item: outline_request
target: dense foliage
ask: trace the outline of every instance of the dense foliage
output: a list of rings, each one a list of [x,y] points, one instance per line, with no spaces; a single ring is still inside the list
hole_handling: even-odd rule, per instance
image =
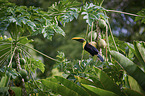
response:
[[[0,95],[5,96],[5,95],[16,96],[38,95],[39,96],[57,95],[68,96],[68,95],[75,96],[126,96],[141,96],[145,95],[145,41],[134,41],[133,44],[126,42],[120,40],[113,36],[107,14],[111,10],[108,10],[102,7],[103,0],[98,0],[98,2],[95,0],[91,3],[83,0],[83,3],[75,0],[61,0],[58,2],[56,2],[45,11],[40,8],[29,6],[30,7],[16,5],[5,0],[1,0],[0,3],[1,8],[0,9],[0,35],[1,33],[0,42]],[[82,54],[80,59],[68,59],[63,52],[59,51],[55,59],[37,50],[32,46],[33,42],[40,42],[39,39],[31,39],[32,37],[39,36],[51,40],[54,44],[53,36],[57,34],[61,34],[63,36],[70,35],[65,33],[61,26],[64,27],[68,24],[74,20],[78,20],[81,16],[84,21],[86,29],[82,36],[89,42],[98,49],[105,60],[106,61],[102,62],[96,56],[92,57],[90,54],[83,50],[81,50]],[[36,53],[38,53],[43,56],[55,62],[54,67],[53,65],[52,75],[46,78],[42,79],[39,78],[40,70],[43,74],[47,69],[45,68],[46,64],[43,64],[43,59],[39,60],[42,57],[38,57]],[[128,13],[119,11],[116,12],[127,14],[132,16],[136,16],[135,21],[141,20],[142,23],[145,23],[144,19],[145,15],[144,9],[143,9],[137,13],[138,15]],[[77,42],[72,41],[74,51]],[[80,36],[79,32],[76,36]]]

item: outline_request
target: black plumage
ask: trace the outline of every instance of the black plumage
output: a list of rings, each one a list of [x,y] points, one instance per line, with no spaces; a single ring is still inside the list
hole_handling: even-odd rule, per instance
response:
[[[92,55],[92,56],[97,55],[102,62],[104,61],[103,57],[100,55],[98,50],[92,45],[87,42],[84,38],[79,37],[76,37],[72,38],[72,39],[80,42],[84,44],[83,45],[84,49]]]
[[[92,56],[97,55],[102,62],[104,61],[104,60],[102,56],[98,54],[99,52],[96,48],[87,42],[86,43],[84,47],[85,50],[89,52]]]
[[[85,50],[89,52],[92,56],[97,55],[99,52],[96,48],[87,42],[84,47]]]

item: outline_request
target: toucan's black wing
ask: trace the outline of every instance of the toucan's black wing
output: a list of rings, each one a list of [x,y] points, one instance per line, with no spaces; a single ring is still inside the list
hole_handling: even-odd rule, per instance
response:
[[[98,55],[99,52],[95,47],[88,43],[87,42],[84,48],[85,50],[89,52],[92,56],[97,55],[102,62],[104,61],[103,57],[99,54]]]
[[[87,42],[84,48],[85,50],[89,52],[92,56],[97,55],[99,52],[95,47],[88,43]]]

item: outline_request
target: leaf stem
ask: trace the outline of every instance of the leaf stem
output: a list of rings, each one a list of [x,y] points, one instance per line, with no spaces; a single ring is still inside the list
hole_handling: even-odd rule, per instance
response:
[[[108,36],[108,27],[106,23],[106,33],[105,31],[106,37],[107,44],[106,49],[106,61],[108,61],[107,54],[107,46],[109,51],[110,51],[109,43]],[[111,55],[110,54],[110,56],[111,56]],[[110,58],[111,60],[111,57]]]
[[[111,12],[120,13],[133,16],[141,17],[145,17],[145,16],[142,16],[130,13],[120,11],[114,10],[107,10],[105,11]]]
[[[93,27],[93,23],[92,21],[91,32],[91,43],[92,41],[92,37]]]
[[[19,43],[20,44],[31,49],[44,56],[54,61],[59,62],[61,61],[58,61],[58,60],[46,55],[43,53],[35,49],[30,47],[23,44]]]
[[[115,42],[112,32],[109,22],[108,24],[111,35],[113,42],[117,51],[118,51],[118,49]]]
[[[115,42],[112,32],[109,21],[107,18],[107,23],[110,31],[113,42],[117,51],[118,51],[118,49]],[[106,11],[105,14],[107,17]],[[109,42],[108,41],[108,43],[109,43]],[[110,51],[110,50],[109,49],[109,51]]]
[[[105,0],[102,0],[100,4],[101,7],[102,5],[104,1]]]

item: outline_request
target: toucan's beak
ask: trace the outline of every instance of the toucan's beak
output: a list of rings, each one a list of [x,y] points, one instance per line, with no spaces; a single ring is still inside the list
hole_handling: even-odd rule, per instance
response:
[[[80,37],[73,37],[72,40],[75,40],[83,43],[85,40],[84,38]]]

